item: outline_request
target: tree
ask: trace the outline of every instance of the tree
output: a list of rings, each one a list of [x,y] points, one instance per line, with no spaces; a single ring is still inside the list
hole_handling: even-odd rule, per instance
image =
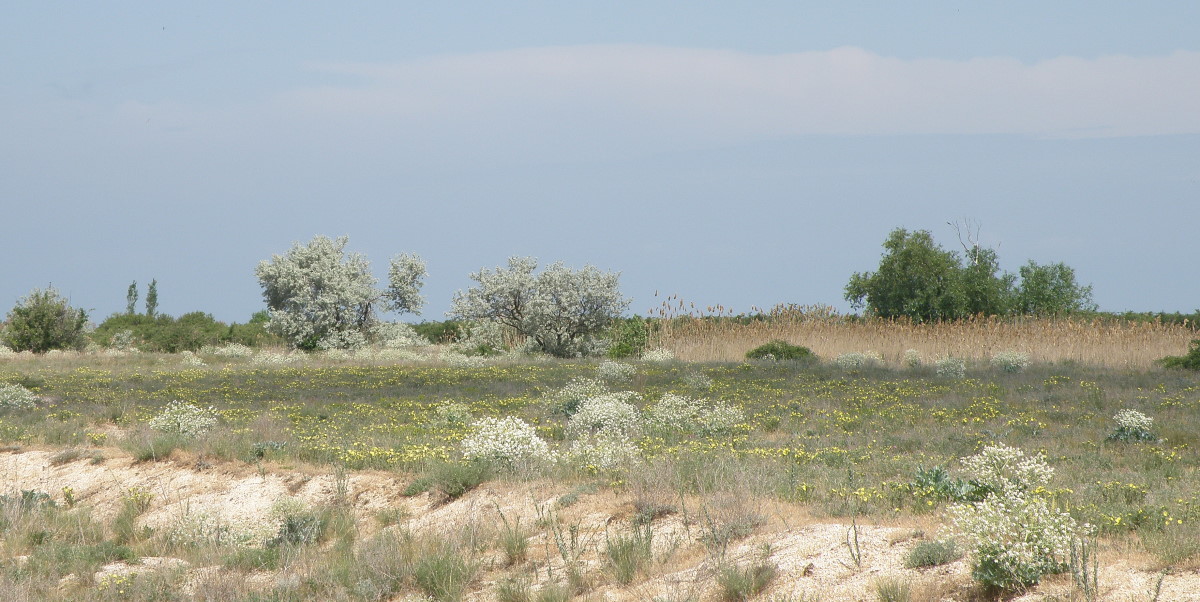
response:
[[[1095,311],[1097,307],[1092,299],[1092,286],[1081,286],[1077,283],[1074,270],[1061,262],[1047,265],[1040,265],[1031,260],[1019,269],[1021,281],[1016,297],[1019,309],[1022,313],[1034,315],[1059,315],[1082,311]]]
[[[491,271],[483,269],[469,277],[478,285],[455,294],[448,316],[470,322],[486,321],[498,323],[511,328],[533,341],[539,350],[560,357],[580,356],[600,351],[601,341],[598,335],[628,307],[630,300],[621,296],[619,288],[619,273],[605,273],[590,265],[576,272],[559,263],[554,263],[535,276],[537,259],[514,257],[509,259],[507,268],[498,267]]]
[[[259,263],[256,271],[270,315],[268,329],[284,338],[294,347],[306,350],[361,347],[370,341],[379,322],[378,315],[381,307],[395,311],[419,313],[423,300],[419,292],[425,272],[425,263],[417,256],[400,255],[392,259],[387,292],[378,290],[366,258],[360,254],[344,252],[348,237],[331,238],[317,235],[307,246],[295,243],[284,256],[276,255]]]
[[[86,310],[74,308],[54,287],[44,289],[34,289],[28,296],[21,298],[7,316],[7,326],[4,331],[5,344],[16,351],[29,351],[41,353],[57,349],[82,349],[86,344],[85,330],[88,319]]]
[[[961,267],[956,253],[945,250],[935,243],[929,230],[909,232],[901,227],[892,231],[883,245],[885,252],[876,272],[854,273],[845,289],[845,298],[855,307],[867,307],[872,314],[884,318],[906,317],[918,321],[951,319],[963,316],[966,305],[966,297],[961,285]]]
[[[146,315],[152,318],[156,315],[158,303],[157,283],[156,279],[152,279],[148,287],[145,303],[146,303]]]
[[[126,315],[133,315],[136,310],[136,305],[138,298],[138,292],[136,280],[132,282],[127,290],[127,302]]]

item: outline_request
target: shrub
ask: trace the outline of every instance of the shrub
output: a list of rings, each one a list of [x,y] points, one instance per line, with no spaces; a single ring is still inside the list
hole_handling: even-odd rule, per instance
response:
[[[469,460],[495,461],[510,466],[520,463],[533,463],[552,460],[552,454],[546,442],[539,437],[533,427],[518,417],[509,416],[504,418],[482,418],[472,425],[471,432],[462,442],[463,457]]]
[[[914,349],[907,349],[903,355],[903,361],[906,366],[911,369],[921,368],[922,363],[922,359],[919,352]]]
[[[4,383],[0,383],[0,409],[12,409],[23,410],[35,408],[39,397],[21,385]]]
[[[567,459],[572,465],[591,473],[614,470],[637,462],[640,456],[638,448],[624,434],[608,432],[602,432],[595,435],[587,436],[573,442],[567,453]]]
[[[834,361],[839,368],[846,369],[860,369],[878,365],[882,363],[882,359],[877,353],[871,352],[865,353],[844,353],[837,356]]]
[[[1045,496],[1039,495],[1054,473],[1041,456],[1029,457],[1016,448],[1000,445],[988,447],[963,462],[968,472],[993,490],[981,502],[951,505],[952,529],[966,544],[972,559],[972,576],[990,589],[1009,590],[1037,584],[1043,575],[1064,571],[1072,540],[1080,530],[1069,513],[1056,510]]]
[[[602,382],[596,379],[576,378],[569,382],[559,390],[546,396],[545,400],[554,412],[569,417],[575,414],[585,400],[609,393],[608,387]]]
[[[150,420],[149,425],[152,429],[165,433],[193,437],[203,434],[215,426],[218,420],[216,412],[212,407],[206,408],[201,408],[189,403],[177,400],[169,403],[160,413]]]
[[[639,317],[635,316],[630,318],[618,318],[609,329],[607,355],[611,358],[616,359],[636,357],[644,351],[649,339],[649,331],[644,320]]]
[[[485,269],[469,276],[478,284],[465,292],[456,293],[449,316],[462,320],[495,322],[508,326],[534,342],[538,350],[560,357],[574,357],[594,354],[603,350],[605,342],[599,337],[630,303],[618,289],[618,274],[601,272],[591,265],[574,272],[560,263],[553,263],[536,276],[537,259],[513,257],[509,259],[507,268],[496,267],[492,272]]]
[[[38,353],[61,349],[83,349],[87,343],[85,332],[88,318],[85,310],[72,307],[67,299],[61,296],[53,287],[45,289],[35,289],[19,300],[7,315],[7,325],[3,331],[4,343],[14,351],[30,351]]]
[[[485,458],[476,457],[470,459],[466,462],[444,462],[435,466],[430,475],[429,484],[437,489],[446,499],[451,500],[457,499],[491,478],[493,471],[493,462]],[[416,483],[409,487],[415,487]]]
[[[641,357],[641,361],[660,363],[673,361],[675,358],[675,354],[670,350],[662,347],[644,351]]]
[[[785,341],[776,339],[751,350],[745,354],[746,359],[771,359],[776,361],[793,360],[810,360],[816,357],[807,347],[791,344]]]
[[[1030,360],[1029,355],[1025,353],[1013,351],[1004,351],[995,354],[991,359],[992,366],[996,367],[1007,373],[1017,373],[1021,372],[1028,367]]]
[[[431,343],[437,344],[455,342],[463,336],[462,323],[454,320],[446,320],[444,321],[423,321],[419,323],[410,325],[415,331]]]
[[[1190,341],[1187,354],[1183,356],[1169,356],[1159,359],[1158,363],[1166,368],[1177,369],[1200,370],[1200,339],[1195,339]]]
[[[135,345],[142,350],[175,353],[186,351],[196,351],[208,346],[219,344],[228,333],[229,327],[203,312],[192,312],[176,318],[162,314],[153,316],[134,314],[115,314],[106,319],[92,334],[92,339],[101,345],[121,349]]]
[[[904,567],[912,569],[938,566],[950,563],[958,559],[962,556],[953,540],[924,541],[917,544],[905,557]]]
[[[598,365],[597,372],[597,376],[602,380],[608,382],[627,382],[632,379],[636,372],[636,368],[629,364],[609,360],[605,360]]]
[[[635,436],[640,432],[641,420],[640,412],[630,401],[636,397],[636,393],[628,392],[608,393],[585,400],[579,407],[579,411],[570,418],[565,430],[567,437],[574,439],[601,433],[610,436],[621,436],[630,437]]]
[[[944,357],[937,360],[935,366],[936,373],[938,377],[960,379],[965,377],[965,361],[959,358],[949,357]]]
[[[1113,418],[1118,427],[1108,436],[1108,440],[1128,441],[1152,441],[1157,440],[1151,430],[1153,423],[1153,419],[1135,410],[1129,409],[1121,409]]]
[[[693,433],[711,436],[728,434],[736,424],[744,420],[744,413],[723,403],[716,404],[669,393],[663,396],[658,403],[651,407],[648,412],[650,421],[656,428],[682,433]]]

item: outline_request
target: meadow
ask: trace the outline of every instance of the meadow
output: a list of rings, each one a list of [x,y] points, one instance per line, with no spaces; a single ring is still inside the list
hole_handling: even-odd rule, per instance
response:
[[[915,544],[944,545],[947,510],[970,494],[963,460],[997,443],[1043,456],[1054,477],[1035,493],[1093,531],[1081,544],[1098,546],[1105,565],[1123,564],[1166,578],[1200,569],[1200,454],[1200,376],[1154,367],[1151,360],[1186,348],[1188,328],[1036,322],[880,327],[812,318],[744,324],[675,319],[653,334],[667,351],[623,363],[514,356],[467,358],[431,348],[388,354],[205,350],[195,354],[95,353],[10,354],[0,359],[0,383],[19,385],[38,396],[33,407],[0,407],[0,443],[10,455],[47,450],[51,465],[173,465],[185,471],[235,465],[262,474],[298,473],[337,475],[328,502],[275,507],[269,533],[257,540],[217,529],[182,543],[175,529],[138,523],[153,503],[135,488],[123,488],[111,512],[99,512],[65,486],[52,491],[7,483],[0,492],[0,589],[12,599],[71,599],[386,600],[403,598],[533,600],[574,599],[843,599],[784,579],[768,547],[757,561],[729,551],[774,523],[850,525],[843,564],[864,570],[856,550],[859,525],[904,526]],[[556,505],[527,504],[526,520],[497,504],[486,525],[464,519],[441,525],[438,537],[414,526],[408,500],[422,499],[426,509],[448,507],[489,487],[496,491],[553,491]],[[557,460],[502,454],[487,462],[464,459],[464,444],[486,418],[522,420]],[[867,582],[868,599],[987,599],[1002,594],[958,577],[950,587],[915,569]],[[603,425],[581,435],[574,392],[586,384],[637,408],[623,446],[606,447]],[[195,571],[150,571],[95,577],[109,563],[162,556],[219,571],[202,594],[182,586]],[[357,510],[345,484],[356,474],[380,475],[404,490],[392,509]],[[564,516],[577,498],[618,500],[585,544]],[[771,337],[806,344],[821,357],[814,361],[745,361],[744,352]],[[170,403],[184,402],[215,417],[199,436],[159,425]],[[685,565],[711,567],[702,583],[682,593],[636,589]],[[1104,599],[1088,586],[1088,565],[1064,559],[1065,599]],[[1131,409],[1153,420],[1144,437],[1117,437],[1116,414]],[[687,542],[661,549],[669,520],[686,526]],[[1001,351],[1023,352],[1032,361],[1016,366],[990,361]],[[964,360],[961,375],[939,371],[938,358],[951,354]],[[678,408],[691,408],[693,424],[669,421]],[[866,361],[840,361],[848,353],[861,353]],[[962,551],[929,564],[953,563]]]

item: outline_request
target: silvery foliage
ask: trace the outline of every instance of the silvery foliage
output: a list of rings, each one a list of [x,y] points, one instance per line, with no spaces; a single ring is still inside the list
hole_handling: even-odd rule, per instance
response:
[[[627,382],[631,380],[636,373],[636,368],[632,365],[625,363],[608,360],[604,360],[597,366],[597,376],[602,380],[608,382]]]
[[[1030,358],[1028,354],[1015,351],[1004,351],[995,354],[991,359],[991,364],[1005,372],[1010,373],[1018,373],[1023,371],[1030,363]]]
[[[745,416],[741,410],[719,402],[714,403],[699,399],[694,399],[679,395],[667,393],[653,406],[648,411],[650,421],[656,428],[683,433],[694,433],[707,436],[715,436],[729,434],[736,425],[744,420]]]
[[[859,369],[871,366],[876,366],[883,363],[882,357],[878,353],[874,352],[859,353],[855,352],[851,353],[844,353],[837,356],[834,361],[837,366],[844,369]]]
[[[419,291],[426,272],[423,261],[417,256],[401,255],[393,257],[389,271],[389,288],[383,292],[376,288],[377,280],[370,272],[366,258],[358,253],[347,254],[344,250],[349,238],[316,236],[308,245],[295,244],[284,256],[276,255],[259,263],[256,270],[270,314],[269,329],[283,337],[294,347],[308,349],[354,349],[363,347],[374,337],[380,308],[404,312],[418,312],[423,304]]]
[[[922,359],[919,352],[914,349],[907,349],[903,355],[903,361],[906,366],[912,369],[920,368],[922,364]]]
[[[0,409],[31,409],[35,407],[39,397],[31,391],[20,385],[4,383],[0,383]]]
[[[946,356],[948,357],[939,358],[936,362],[936,374],[940,377],[961,379],[965,377],[965,362],[963,359]]]
[[[477,459],[501,462],[508,464],[524,464],[554,460],[547,443],[538,436],[534,427],[517,417],[508,416],[503,418],[483,418],[471,424],[471,431],[461,444],[464,458],[472,460]]]
[[[607,393],[586,399],[580,404],[579,409],[569,420],[565,429],[566,436],[571,439],[578,439],[593,435],[602,435],[612,437],[634,438],[640,434],[642,422],[640,411],[632,402],[637,399],[637,394],[629,391]]]
[[[1054,473],[1042,455],[1028,457],[1021,450],[1001,445],[987,447],[978,454],[962,461],[966,470],[976,481],[992,489],[981,502],[951,505],[952,530],[964,541],[972,556],[974,578],[989,585],[1007,589],[1027,586],[1038,582],[1042,575],[1062,571],[1069,553],[1072,539],[1082,530],[1068,513],[1055,509],[1043,492]]]
[[[483,269],[469,277],[478,285],[455,294],[449,316],[466,321],[491,321],[509,326],[535,342],[539,350],[559,357],[575,357],[603,352],[604,340],[598,335],[629,306],[630,300],[621,295],[618,285],[619,274],[605,273],[590,265],[576,271],[567,268],[560,262],[549,265],[536,276],[537,260],[530,257],[514,257],[509,259],[507,268]]]
[[[217,413],[213,407],[202,408],[180,400],[176,400],[171,402],[157,415],[149,421],[149,426],[153,429],[161,432],[181,435],[189,437],[194,437],[205,433],[218,423]]]

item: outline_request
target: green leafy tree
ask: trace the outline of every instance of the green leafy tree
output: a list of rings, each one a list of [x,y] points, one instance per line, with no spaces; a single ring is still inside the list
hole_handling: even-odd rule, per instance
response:
[[[88,318],[86,310],[74,308],[54,287],[44,289],[34,289],[28,296],[21,298],[7,316],[7,326],[4,330],[4,340],[7,346],[16,351],[31,351],[38,354],[57,349],[82,349],[87,343],[85,332]]]
[[[146,303],[146,315],[152,318],[156,315],[158,304],[157,281],[153,278],[148,287],[145,303]]]
[[[1014,286],[1016,279],[1014,275],[1000,272],[997,254],[993,249],[975,246],[967,250],[965,256],[966,260],[960,271],[960,281],[964,305],[962,309],[965,315],[1005,315],[1012,311],[1015,300]]]
[[[902,227],[892,231],[883,245],[885,251],[876,272],[854,273],[845,289],[845,297],[855,307],[866,307],[872,314],[884,318],[906,317],[918,321],[960,318],[966,311],[966,297],[962,287],[961,268],[957,254],[943,249],[935,243],[930,232],[926,230],[910,232]]]
[[[1021,313],[1033,315],[1060,315],[1084,311],[1095,311],[1097,307],[1092,299],[1092,286],[1080,286],[1076,279],[1073,269],[1060,262],[1041,266],[1032,260],[1018,270],[1022,281],[1016,295],[1017,304]]]
[[[127,303],[126,314],[131,315],[135,313],[137,301],[139,296],[137,286],[136,280],[129,285],[127,292]]]

